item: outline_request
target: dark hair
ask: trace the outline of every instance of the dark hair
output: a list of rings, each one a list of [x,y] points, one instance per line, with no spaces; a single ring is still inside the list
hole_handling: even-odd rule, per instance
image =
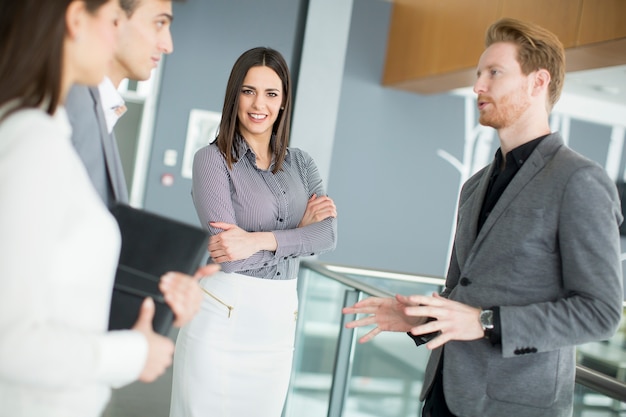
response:
[[[233,67],[227,84],[222,115],[217,141],[217,145],[226,160],[228,167],[232,168],[233,163],[237,161],[240,155],[236,154],[237,152],[235,137],[238,125],[238,107],[241,88],[250,67],[265,66],[274,70],[282,82],[284,100],[281,111],[273,127],[272,132],[275,137],[272,150],[275,162],[272,172],[276,173],[280,170],[285,157],[290,135],[291,93],[291,80],[288,67],[282,55],[276,50],[265,47],[256,47],[245,52],[238,58]]]
[[[88,11],[94,13],[110,0],[11,0],[0,2],[0,107],[11,100],[19,100],[9,113],[24,108],[45,106],[45,111],[51,115],[55,112],[60,100],[62,77],[63,47],[66,34],[66,10],[72,1],[83,1]]]
[[[498,42],[509,42],[517,45],[517,58],[523,73],[527,75],[536,70],[545,69],[550,73],[551,79],[549,86],[549,110],[553,107],[560,97],[565,76],[565,55],[563,46],[558,37],[551,32],[537,25],[510,18],[503,18],[492,24],[487,31],[485,42],[486,47]]]
[[[121,8],[129,18],[130,18],[139,6],[142,0],[119,0],[120,6]],[[164,1],[175,1],[182,2],[186,0],[161,0]]]
[[[140,1],[141,0],[119,0],[120,6],[121,8],[129,18],[132,15],[138,6]]]

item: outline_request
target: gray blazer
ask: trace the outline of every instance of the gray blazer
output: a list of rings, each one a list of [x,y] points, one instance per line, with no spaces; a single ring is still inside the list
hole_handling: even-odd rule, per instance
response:
[[[108,133],[105,119],[100,100],[100,95],[97,87],[90,87],[74,85],[69,92],[65,105],[72,128],[72,142],[86,168],[94,186],[106,205],[110,207],[116,202],[128,203],[128,193],[120,157],[115,136]]]
[[[616,187],[602,167],[566,147],[558,133],[553,133],[540,143],[509,184],[477,235],[477,224],[493,165],[488,166],[469,179],[464,185],[460,196],[456,234],[444,294],[450,299],[478,307],[500,306],[502,344],[494,346],[486,339],[467,342],[455,341],[445,344],[443,375],[444,391],[449,409],[459,417],[568,417],[572,415],[575,369],[575,345],[608,338],[615,332],[621,318],[623,297],[619,229],[622,218]],[[442,349],[435,349],[428,362],[421,398],[423,400],[432,383]]]

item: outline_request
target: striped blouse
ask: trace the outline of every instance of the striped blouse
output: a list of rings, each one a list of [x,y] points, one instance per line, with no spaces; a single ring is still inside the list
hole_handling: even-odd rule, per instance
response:
[[[305,212],[310,195],[325,196],[324,188],[317,168],[312,158],[305,152],[296,148],[288,148],[282,169],[275,174],[271,172],[273,164],[266,170],[256,168],[255,154],[243,139],[239,137],[238,148],[240,157],[229,171],[226,162],[215,143],[202,148],[194,155],[193,168],[192,195],[196,210],[202,225],[212,236],[222,230],[211,227],[208,223],[218,221],[233,224],[249,232],[273,232],[277,242],[277,251],[260,251],[246,259],[221,263],[223,272],[235,272],[254,277],[269,279],[293,279],[297,277],[300,256],[310,256],[332,250],[336,247],[337,232],[336,219],[330,217],[320,222],[297,228]]]

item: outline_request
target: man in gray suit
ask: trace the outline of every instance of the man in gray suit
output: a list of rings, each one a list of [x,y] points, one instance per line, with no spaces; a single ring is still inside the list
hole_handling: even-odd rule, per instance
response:
[[[172,18],[172,0],[119,0],[123,12],[117,24],[117,44],[114,59],[106,80],[98,87],[73,86],[65,104],[73,131],[72,138],[73,144],[84,163],[94,186],[107,206],[112,207],[116,202],[128,203],[128,194],[120,157],[113,129],[115,122],[123,113],[123,101],[116,89],[125,78],[136,80],[147,80],[163,55],[171,53],[173,49],[170,27]],[[199,269],[193,278],[185,274],[175,272],[166,274],[160,282],[160,288],[164,295],[166,301],[175,314],[175,326],[181,326],[190,320],[199,309],[203,295],[196,281],[201,277],[214,273],[218,268],[211,264]]]
[[[347,314],[365,314],[369,316],[348,323],[349,328],[375,324],[375,328],[359,340],[364,343],[383,331],[404,331],[432,351],[426,370],[421,397],[424,416],[491,417],[568,417],[572,415],[575,372],[575,345],[608,338],[615,332],[621,318],[623,297],[619,231],[622,216],[616,187],[601,167],[565,146],[560,135],[549,130],[549,113],[560,95],[564,76],[564,50],[556,36],[541,27],[511,19],[501,19],[487,30],[486,49],[479,60],[475,85],[481,124],[496,128],[501,145],[493,162],[464,183],[460,196],[456,233],[444,291],[431,297],[418,295],[366,299],[343,311]]]

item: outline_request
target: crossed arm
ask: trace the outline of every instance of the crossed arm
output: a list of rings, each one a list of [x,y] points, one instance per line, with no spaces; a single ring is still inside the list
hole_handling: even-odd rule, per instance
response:
[[[274,233],[270,232],[248,232],[235,225],[222,222],[211,222],[210,225],[215,228],[223,230],[221,233],[211,236],[208,248],[210,255],[214,262],[219,263],[247,259],[255,253],[262,250],[275,251],[278,245]],[[322,221],[329,217],[336,218],[337,214],[336,207],[332,199],[326,196],[318,197],[314,193],[307,202],[306,210],[300,222],[297,227],[300,228]]]

